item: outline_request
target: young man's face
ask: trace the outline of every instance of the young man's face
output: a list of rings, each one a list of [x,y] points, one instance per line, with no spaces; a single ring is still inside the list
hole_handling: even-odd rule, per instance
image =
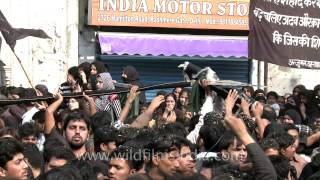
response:
[[[109,170],[108,172],[109,180],[126,180],[131,173],[132,173],[131,169],[128,164],[126,160],[123,158],[112,158],[109,163]]]
[[[31,136],[22,137],[21,142],[23,143],[27,143],[36,144],[38,139],[38,138],[33,135],[29,135]]]
[[[294,146],[295,145],[297,148],[299,144],[299,132],[295,129],[289,129],[287,132],[288,134],[292,136],[295,140]]]
[[[68,143],[70,144],[71,148],[76,149],[80,149],[86,142],[89,136],[89,130],[84,120],[80,119],[76,120],[70,120],[65,131],[65,135]]]
[[[72,98],[70,98],[68,102],[68,108],[71,110],[79,109],[79,103],[76,99]]]
[[[231,162],[240,163],[244,163],[246,161],[247,157],[247,152],[246,147],[242,144],[240,144],[235,138],[234,143],[230,144],[227,150],[228,155],[227,160]]]
[[[295,144],[294,144],[292,145],[291,145],[285,149],[282,149],[281,151],[282,155],[283,155],[289,159],[290,161],[294,159],[293,158],[296,152],[296,148],[297,148]]]
[[[289,116],[288,115],[284,115],[282,122],[284,124],[294,124],[294,123],[293,119]]]
[[[45,165],[45,172],[47,172],[58,167],[60,167],[66,164],[67,162],[67,160],[63,159],[59,159],[55,157],[52,157],[49,162]]]
[[[179,163],[178,171],[183,175],[186,176],[191,176],[195,174],[196,172],[196,166],[194,158],[193,158],[191,153],[192,153],[189,147],[187,146],[182,146],[181,150],[180,151],[180,158],[178,159]]]
[[[4,179],[17,180],[26,180],[28,177],[28,168],[27,164],[24,159],[24,157],[22,153],[19,153],[15,155],[12,160],[8,161],[5,166],[5,169],[0,170],[3,172],[4,176],[3,180]]]
[[[274,96],[271,95],[267,97],[267,103],[271,105],[277,103],[277,98]]]
[[[180,155],[178,150],[174,150],[166,153],[163,153],[161,157],[160,154],[157,158],[157,167],[158,169],[164,176],[169,177],[173,176],[177,171],[179,166],[179,162],[178,159]]]

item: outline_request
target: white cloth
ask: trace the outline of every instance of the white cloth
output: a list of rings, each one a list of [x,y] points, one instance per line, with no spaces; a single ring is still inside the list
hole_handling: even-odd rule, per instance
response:
[[[194,129],[188,134],[187,139],[196,145],[199,134],[200,128],[202,127],[203,123],[203,119],[206,113],[213,111],[213,97],[211,96],[206,96],[205,102],[201,108],[200,114],[199,121],[196,125]]]
[[[30,110],[23,114],[22,118],[23,120],[22,119],[22,124],[29,122],[34,122],[32,119],[33,115],[39,111],[39,109],[35,107],[31,108]]]
[[[196,155],[196,159],[213,158],[218,158],[218,157],[217,153],[213,152],[202,152]]]

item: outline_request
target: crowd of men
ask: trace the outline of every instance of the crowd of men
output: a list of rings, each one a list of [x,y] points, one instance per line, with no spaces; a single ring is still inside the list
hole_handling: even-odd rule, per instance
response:
[[[188,88],[176,87],[170,92],[160,90],[150,103],[146,101],[145,92],[138,90],[143,86],[140,80],[138,71],[132,66],[124,66],[121,77],[131,92],[87,95],[92,91],[96,92],[117,90],[119,83],[113,80],[106,65],[98,61],[83,63],[76,67],[69,68],[66,81],[59,86],[59,92],[49,92],[46,86],[39,84],[33,88],[13,87],[1,87],[0,98],[2,102],[23,99],[34,99],[34,101],[23,101],[0,107],[0,179],[21,180],[29,179],[50,180],[126,180],[207,179],[257,179],[262,180],[283,179],[296,179],[307,180],[320,179],[320,84],[310,90],[301,85],[295,86],[291,93],[280,95],[274,91],[255,90],[251,85],[226,89],[220,87],[223,91],[214,91],[212,80],[206,76],[200,76],[192,81],[193,86]],[[38,96],[54,97],[54,100],[37,100]],[[82,96],[64,96],[70,93],[83,93]]]

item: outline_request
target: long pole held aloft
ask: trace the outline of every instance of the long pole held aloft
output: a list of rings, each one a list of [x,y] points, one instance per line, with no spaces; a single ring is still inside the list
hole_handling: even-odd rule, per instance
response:
[[[138,91],[144,91],[158,89],[163,89],[179,87],[188,87],[191,85],[190,82],[180,81],[182,82],[177,82],[167,83],[152,85],[144,86],[138,89]],[[40,97],[32,98],[28,99],[8,100],[0,100],[0,106],[15,104],[27,103],[28,102],[47,101],[53,100],[55,98],[52,96],[42,96]],[[126,93],[130,92],[130,89],[126,88],[120,88],[122,89],[114,90],[107,90],[93,91],[85,92],[86,95],[91,96],[95,96],[108,95],[115,94]],[[81,93],[69,93],[63,94],[64,99],[65,98],[79,98],[83,97],[83,92],[79,92]]]

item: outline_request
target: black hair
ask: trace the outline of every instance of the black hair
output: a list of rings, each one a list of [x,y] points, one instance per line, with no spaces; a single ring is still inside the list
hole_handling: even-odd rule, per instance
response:
[[[191,118],[188,131],[191,132],[193,129],[194,131],[194,129],[196,125],[199,121],[199,119],[200,115],[198,114],[196,115],[195,115]]]
[[[184,146],[186,146],[190,148],[191,150],[193,148],[193,144],[187,139],[183,137],[179,136],[178,135],[175,139],[175,141],[177,141],[178,146],[180,149]]]
[[[100,127],[107,126],[111,126],[112,118],[110,112],[106,111],[102,111],[95,113],[91,118],[91,127],[93,132],[95,132],[96,129]]]
[[[282,124],[272,123],[271,123],[267,125],[265,129],[263,134],[263,138],[272,138],[274,139],[281,135],[281,134],[286,133]]]
[[[68,70],[68,74],[70,74],[76,81],[76,79],[80,79],[80,77],[78,71],[78,67],[76,66],[72,66],[74,67],[70,67]]]
[[[46,86],[42,84],[38,84],[35,86],[35,90],[36,89],[42,93],[44,97],[45,96],[51,95],[51,93],[49,93],[47,86]]]
[[[308,177],[307,180],[319,180],[320,178],[320,171],[317,171],[317,172]]]
[[[126,160],[130,169],[135,169],[138,171],[143,167],[144,161],[144,156],[143,152],[139,149],[133,147],[125,146],[120,146],[110,154],[110,158],[122,158]]]
[[[28,161],[32,167],[40,169],[42,168],[44,164],[44,160],[42,155],[40,151],[39,150],[36,145],[28,143],[24,144],[23,143],[24,151],[23,150],[24,157],[28,159]]]
[[[66,165],[56,168],[53,169],[49,171],[45,174],[41,175],[39,178],[39,180],[85,180],[81,177],[81,173],[79,169],[73,165],[69,164],[66,164]]]
[[[69,164],[73,165],[79,169],[80,173],[80,174],[84,180],[96,180],[97,178],[97,177],[92,167],[88,162],[84,160],[80,160],[76,159],[77,160],[74,160]]]
[[[170,152],[174,150],[179,150],[179,145],[177,141],[175,141],[176,136],[170,135],[161,135],[154,137],[153,141],[148,145],[148,150],[152,150],[150,151],[156,154],[161,153],[165,153]]]
[[[37,95],[36,90],[32,88],[26,88],[22,91],[22,95],[21,98],[35,98]]]
[[[223,150],[227,150],[228,149],[230,145],[234,144],[235,140],[237,139],[237,144],[238,142],[237,146],[240,142],[241,145],[243,143],[239,140],[237,138],[235,134],[231,131],[226,131],[222,137],[220,142],[219,143],[218,148],[219,146],[219,152]]]
[[[203,175],[200,173],[195,173],[194,175],[188,176],[183,175],[179,173],[174,174],[172,177],[168,178],[168,180],[207,180],[207,178]]]
[[[299,91],[301,92],[306,90],[306,87],[304,85],[300,84],[298,85],[297,85],[293,88],[293,92],[297,89],[301,90]]]
[[[318,168],[319,170],[320,166],[320,153],[318,153],[314,155],[311,159],[311,163],[313,166]]]
[[[224,180],[245,179],[255,179],[252,177],[250,177],[250,174],[248,174],[252,172],[246,173],[242,172],[240,169],[238,164],[236,164],[224,161],[217,161],[220,162],[215,164],[215,168],[213,169],[214,179],[214,180],[218,179],[220,180]],[[245,169],[244,171],[246,171]]]
[[[78,70],[83,70],[84,74],[85,73],[87,81],[89,79],[90,75],[91,68],[91,64],[88,62],[84,62],[78,65]]]
[[[108,126],[104,126],[104,127],[99,128],[94,131],[94,145],[96,153],[101,151],[100,146],[102,143],[106,144],[110,142],[116,142],[117,145],[118,143],[117,144],[118,137],[117,139],[118,134],[117,129]]]
[[[253,97],[256,98],[256,97],[259,93],[263,93],[265,96],[265,91],[261,89],[256,89],[258,90],[254,91]]]
[[[272,109],[272,106],[268,104],[265,104],[263,108],[263,113],[261,117],[262,118],[269,120],[267,121],[274,122],[274,124],[277,120],[277,115],[274,109],[273,107]]]
[[[265,151],[269,149],[274,149],[279,150],[279,146],[278,142],[274,139],[270,138],[264,138],[266,139],[262,139],[260,143],[260,146],[263,151]]]
[[[44,110],[40,110],[34,114],[32,118],[35,122],[42,124],[44,124],[45,120],[45,111]]]
[[[246,88],[249,92],[250,92],[252,97],[254,96],[254,90],[252,86],[243,86],[242,89],[243,92]]]
[[[279,145],[280,150],[283,149],[285,149],[294,144],[295,140],[292,136],[286,133],[284,133],[282,134],[276,138],[277,141]]]
[[[240,180],[243,178],[237,178],[232,175],[233,174],[223,174],[221,175],[220,175],[214,178],[214,180]]]
[[[275,91],[269,91],[267,94],[267,98],[271,96],[275,97],[277,100],[279,96],[278,95]]]
[[[44,156],[44,160],[46,163],[50,162],[51,158],[55,157],[55,158],[59,159],[63,159],[67,161],[68,162],[70,162],[76,158],[72,151],[71,150],[67,148],[62,146],[57,146],[59,147],[55,147],[48,149],[45,150],[43,156]]]
[[[40,132],[36,125],[35,124],[31,122],[28,122],[23,124],[19,127],[18,131],[20,138],[29,137],[27,136],[32,136],[32,135],[36,137],[37,138],[39,138],[40,134]]]
[[[9,89],[9,94],[15,94],[19,96],[21,98],[23,95],[25,88],[21,87],[16,87],[14,88],[10,90]]]
[[[44,143],[44,154],[47,150],[51,150],[52,148],[61,147],[66,147],[66,146],[60,139],[56,138],[47,138],[45,142]]]
[[[108,162],[106,161],[95,161],[92,166],[93,170],[97,176],[99,174],[97,173],[101,173],[105,176],[109,175],[108,174]]]
[[[199,138],[203,140],[204,146],[206,150],[207,151],[211,150],[209,151],[215,152],[219,151],[219,148],[217,144],[218,144],[221,139],[219,139],[223,136],[224,130],[220,128],[217,126],[210,126],[206,125],[201,127],[199,133]]]
[[[187,94],[188,100],[191,96],[191,91],[189,89],[185,88],[183,88],[179,94],[179,96],[180,98],[182,94],[185,93]],[[185,105],[185,107],[182,107],[181,102],[180,104],[180,99],[177,99],[177,103],[175,104],[177,104],[177,108],[179,108],[181,110],[186,107],[187,108],[189,104]]]
[[[5,127],[1,129],[0,130],[0,137],[2,137],[6,135],[9,135],[18,140],[20,139],[16,129],[12,127]]]
[[[96,67],[97,73],[98,74],[105,72],[109,72],[110,71],[109,66],[100,61],[95,61],[91,63],[91,67],[93,65]]]
[[[90,131],[90,118],[84,113],[80,111],[72,111],[66,118],[63,129],[66,130],[67,126],[68,126],[70,121],[77,121],[82,120],[84,121],[86,125],[88,130]]]
[[[224,120],[224,115],[222,113],[214,112],[216,111],[213,111],[206,113],[204,117],[203,116],[204,121],[204,125],[219,126],[224,129],[224,125],[223,127],[222,123]]]
[[[153,140],[155,136],[156,138],[159,134],[159,132],[154,129],[150,128],[141,128],[143,129],[139,129],[139,131],[137,135],[133,140],[137,142],[143,146],[143,148],[149,147],[148,146]]]
[[[22,99],[36,98],[37,96],[36,90],[32,88],[25,88],[22,92],[21,96],[19,97]],[[31,102],[24,102],[23,104],[27,106],[33,106],[33,103]]]
[[[65,121],[68,116],[72,111],[69,109],[60,109],[58,112],[54,113],[54,116],[56,123],[62,122],[66,122]]]
[[[297,130],[295,131],[299,132],[299,129],[296,125],[292,124],[284,124],[283,126],[285,131],[288,132],[286,131],[293,130]]]
[[[16,140],[12,138],[0,138],[0,167],[1,167],[5,169],[6,167],[7,162],[12,160],[16,154],[23,153],[23,146]]]
[[[8,95],[11,90],[17,88],[14,86],[1,86],[0,89],[0,93],[6,96],[7,98],[8,96]]]
[[[175,122],[175,123],[164,124],[158,128],[160,134],[171,134],[183,137],[186,137],[187,135],[187,131],[186,131],[184,126],[183,124],[179,122]]]
[[[120,145],[126,142],[127,141],[134,139],[139,133],[139,129],[138,128],[128,127],[123,127],[118,130],[117,142],[119,146]]]
[[[161,90],[157,92],[156,95],[157,96],[161,95],[166,96],[167,94],[167,92],[163,90]]]
[[[139,173],[129,176],[127,180],[153,180],[149,175],[145,174],[142,174]]]
[[[287,179],[290,171],[290,165],[291,167],[289,160],[285,157],[281,155],[271,155],[273,156],[269,156],[269,158],[274,167],[274,168],[276,171],[278,179]]]

